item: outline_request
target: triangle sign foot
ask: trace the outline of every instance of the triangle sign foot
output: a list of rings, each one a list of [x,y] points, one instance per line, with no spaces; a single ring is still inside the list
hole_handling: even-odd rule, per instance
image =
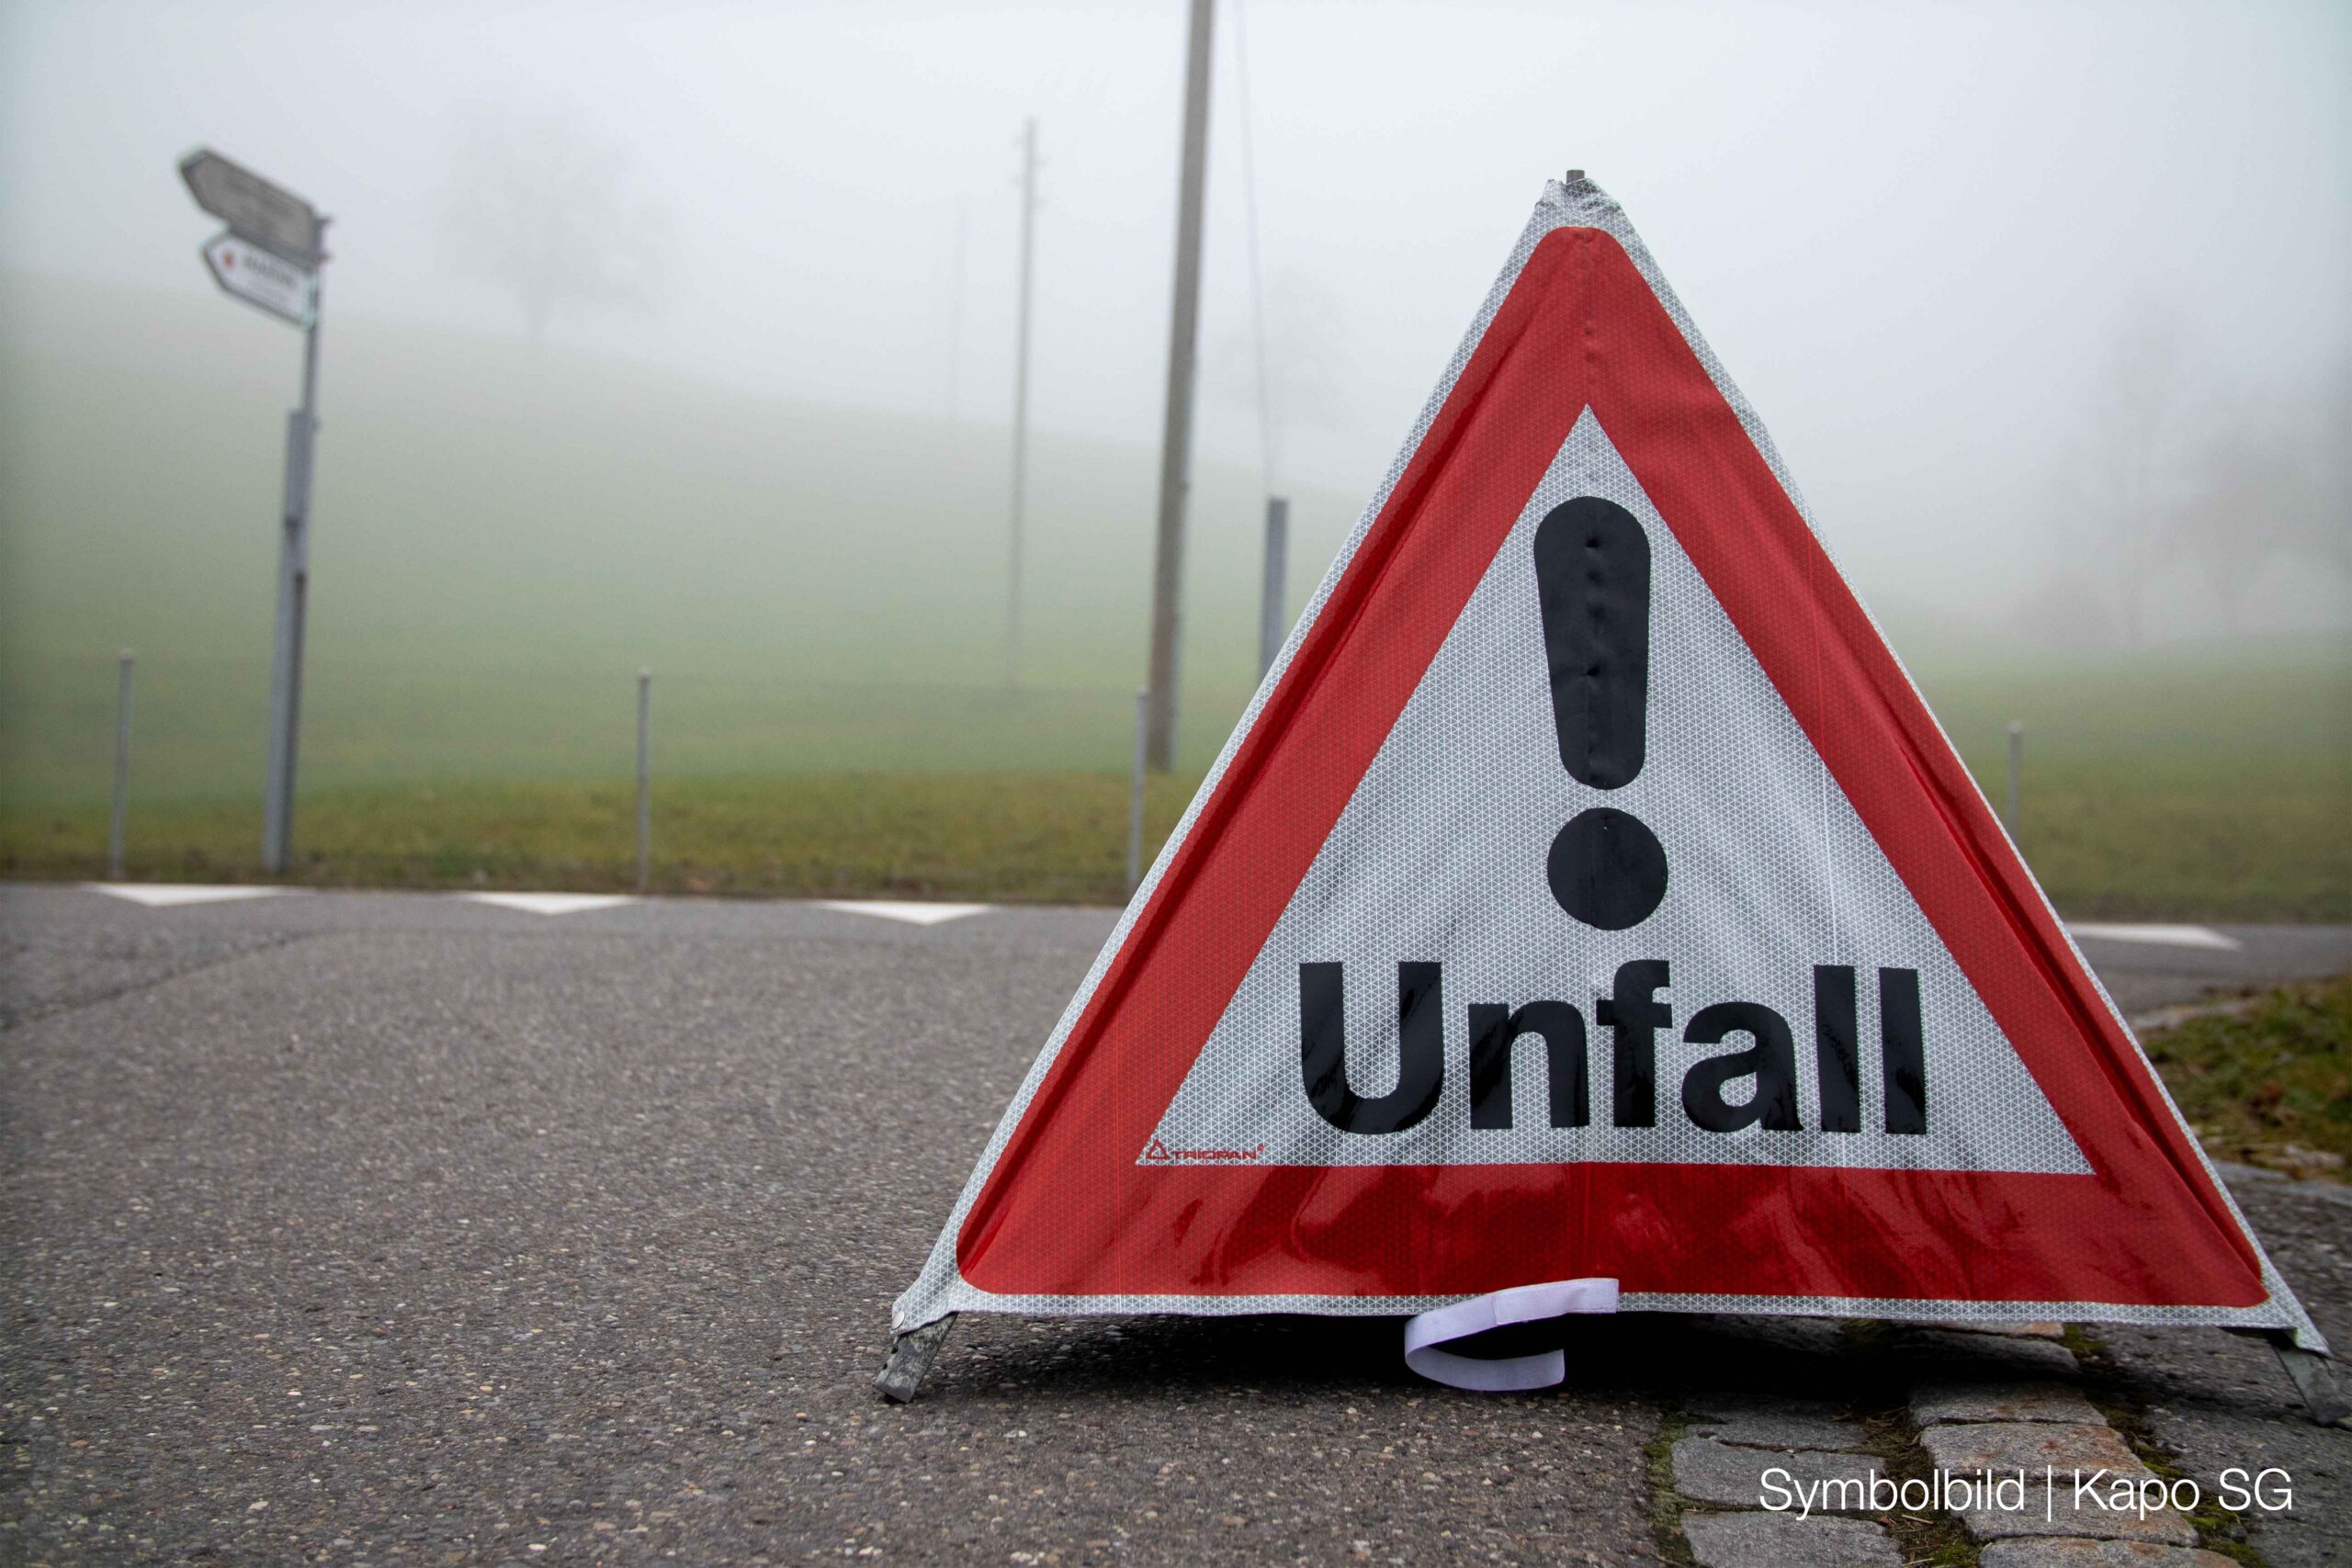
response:
[[[2337,1383],[2330,1358],[2298,1347],[2291,1330],[2259,1330],[2260,1334],[2272,1347],[2304,1403],[2313,1423],[2324,1427],[2352,1427],[2352,1401],[2348,1401]]]
[[[891,1352],[876,1381],[876,1388],[885,1400],[893,1404],[907,1404],[916,1396],[956,1321],[956,1314],[950,1314],[929,1324],[896,1337]]]

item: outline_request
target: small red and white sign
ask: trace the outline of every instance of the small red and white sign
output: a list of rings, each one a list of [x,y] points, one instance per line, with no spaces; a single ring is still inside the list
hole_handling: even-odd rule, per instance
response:
[[[2319,1343],[1917,692],[1815,537],[1764,429],[1699,335],[1614,201],[1580,178],[1550,187],[1393,470],[1006,1113],[895,1320],[901,1332],[959,1311],[1403,1314],[1551,1280],[1605,1286],[1624,1308],[1955,1318],[2078,1318],[2281,1327]]]
[[[307,327],[313,319],[315,275],[232,233],[223,232],[206,243],[200,251],[208,269],[222,290],[296,324]]]

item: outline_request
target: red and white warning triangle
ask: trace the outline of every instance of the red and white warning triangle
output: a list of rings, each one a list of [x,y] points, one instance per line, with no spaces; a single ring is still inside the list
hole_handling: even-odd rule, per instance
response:
[[[1969,1319],[2041,1317],[2276,1327],[2322,1348],[1922,701],[1817,540],[1770,441],[1610,197],[1576,177],[1547,192],[1387,479],[1017,1094],[894,1321],[902,1333],[958,1311],[1401,1314],[1552,1280],[1614,1280],[1623,1307]]]

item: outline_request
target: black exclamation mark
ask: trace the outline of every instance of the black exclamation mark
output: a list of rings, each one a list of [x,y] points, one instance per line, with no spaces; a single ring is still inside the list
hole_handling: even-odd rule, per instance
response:
[[[1636,778],[1645,763],[1651,549],[1642,525],[1624,509],[1600,497],[1581,497],[1556,507],[1538,525],[1533,547],[1556,730],[1563,763],[1576,779],[1598,790],[1618,789]],[[1603,807],[1585,810],[1566,824],[1554,841],[1545,864],[1551,890],[1563,910],[1589,926],[1611,931],[1631,928],[1655,912],[1667,888],[1668,863],[1659,840],[1642,821],[1623,811]]]

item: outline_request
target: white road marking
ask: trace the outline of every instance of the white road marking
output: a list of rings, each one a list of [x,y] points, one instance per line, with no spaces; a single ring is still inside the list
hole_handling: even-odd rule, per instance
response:
[[[2073,923],[2067,928],[2076,939],[2175,946],[2235,952],[2243,945],[2236,940],[2203,926],[2169,924]]]
[[[473,892],[458,896],[474,902],[547,916],[556,916],[592,911],[632,904],[639,901],[631,896],[537,892]]]
[[[90,883],[83,885],[89,890],[151,908],[164,908],[220,901],[245,900],[270,897],[300,890],[265,886],[136,884]]]
[[[923,926],[930,926],[987,911],[992,907],[983,904],[969,904],[868,900],[819,900],[819,907]]]

